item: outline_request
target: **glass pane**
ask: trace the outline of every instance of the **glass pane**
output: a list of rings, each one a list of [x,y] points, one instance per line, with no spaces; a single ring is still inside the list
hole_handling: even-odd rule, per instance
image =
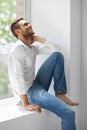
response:
[[[9,85],[9,81],[7,68],[7,64],[8,54],[10,47],[13,41],[14,43],[15,39],[11,34],[10,31],[10,24],[13,20],[14,19],[16,18],[16,0],[0,0],[0,99],[3,98],[12,96],[12,95]]]

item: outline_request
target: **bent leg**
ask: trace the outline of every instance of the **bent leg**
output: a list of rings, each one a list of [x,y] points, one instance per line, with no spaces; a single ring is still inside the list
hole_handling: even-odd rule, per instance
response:
[[[67,91],[66,82],[64,70],[64,60],[63,55],[59,52],[54,52],[43,64],[39,70],[36,76],[35,81],[37,82],[44,87],[47,92],[48,90],[53,76],[54,80],[54,87],[55,93],[66,93]]]
[[[79,104],[78,102],[74,102],[68,98],[63,94],[66,94],[67,93],[66,78],[65,79],[64,64],[64,59],[63,55],[59,52],[54,52],[43,64],[39,70],[35,79],[35,83],[36,82],[40,85],[44,87],[47,92],[48,90],[53,76],[54,80],[54,87],[55,95],[69,105],[74,106],[80,105]]]

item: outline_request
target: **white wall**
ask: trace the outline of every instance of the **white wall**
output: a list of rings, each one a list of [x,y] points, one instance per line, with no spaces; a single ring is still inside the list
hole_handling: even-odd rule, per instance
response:
[[[70,5],[70,22],[71,20],[70,25],[70,96],[73,100],[78,101],[80,101],[80,0],[71,0]],[[80,130],[79,126],[80,122],[80,105],[79,107],[75,107],[76,115],[76,124],[77,130]]]
[[[71,86],[70,90],[70,94],[73,99],[78,100],[79,98],[79,91],[80,87],[79,89],[80,83],[80,0],[71,0],[70,7],[70,13],[71,11],[70,16],[70,22],[71,20],[70,25],[70,88]]]
[[[69,69],[70,70],[69,66],[70,50],[70,0],[43,0],[45,1],[39,0],[32,0],[31,3],[31,17],[30,17],[32,25],[33,25],[33,29],[35,30],[36,34],[43,36],[54,41],[62,46],[63,46],[63,51],[65,58],[65,67],[67,82],[68,87],[69,87],[70,75]]]
[[[87,97],[87,0],[71,0],[71,32],[71,39],[70,37],[71,45],[70,49],[71,57],[70,68],[71,82],[70,80],[71,85],[70,94],[73,99],[79,99],[80,103],[79,108],[79,112],[77,109],[77,129],[80,130],[87,130],[87,113],[86,115],[87,107],[86,101]]]
[[[80,95],[80,116],[81,114],[80,121],[80,130],[87,130],[87,100],[86,102],[87,96],[87,0],[81,0],[81,80]]]

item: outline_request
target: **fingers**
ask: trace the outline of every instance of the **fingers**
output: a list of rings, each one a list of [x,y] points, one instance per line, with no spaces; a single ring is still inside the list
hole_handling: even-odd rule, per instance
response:
[[[40,113],[41,113],[41,108],[39,106],[35,105],[27,105],[25,108],[26,110],[31,111],[36,111]]]
[[[41,108],[38,106],[34,105],[32,108],[33,111],[37,111],[37,112],[41,113]]]

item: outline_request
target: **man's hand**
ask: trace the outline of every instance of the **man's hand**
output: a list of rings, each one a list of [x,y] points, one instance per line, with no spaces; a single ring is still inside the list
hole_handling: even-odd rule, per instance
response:
[[[39,106],[35,105],[27,104],[28,105],[24,106],[25,110],[32,111],[37,111],[37,112],[41,113],[41,108]]]
[[[39,106],[35,105],[33,105],[29,104],[28,99],[26,94],[21,94],[23,95],[20,95],[21,100],[25,110],[32,111],[34,111],[41,112],[41,108]]]
[[[32,39],[32,43],[38,41],[36,42],[45,43],[46,42],[46,38],[38,36],[33,35]]]

